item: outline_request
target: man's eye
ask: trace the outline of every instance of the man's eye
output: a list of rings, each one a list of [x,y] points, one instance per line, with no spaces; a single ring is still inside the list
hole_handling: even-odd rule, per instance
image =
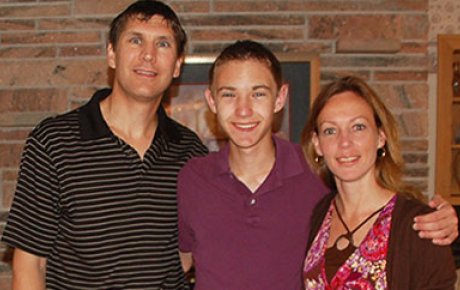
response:
[[[170,42],[166,41],[161,41],[158,43],[158,47],[163,47],[168,48],[166,47],[171,47],[171,46]]]
[[[142,42],[140,38],[136,37],[130,39],[130,43],[135,44],[141,44]]]

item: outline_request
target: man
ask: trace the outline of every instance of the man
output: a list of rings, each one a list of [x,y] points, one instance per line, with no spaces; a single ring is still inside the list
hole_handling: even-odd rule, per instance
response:
[[[211,111],[217,115],[217,120],[229,138],[229,144],[219,152],[212,153],[205,157],[193,158],[181,170],[178,181],[179,245],[185,268],[190,267],[192,255],[195,267],[196,281],[195,290],[263,290],[298,290],[302,288],[302,269],[309,232],[311,214],[315,205],[327,190],[307,165],[299,146],[273,136],[271,131],[274,114],[282,109],[287,98],[288,88],[283,83],[280,63],[270,51],[260,44],[250,41],[239,41],[226,48],[217,58],[210,70],[210,84],[205,96]],[[436,206],[443,204],[444,209],[436,212],[434,216],[419,217],[429,223],[418,227],[425,230],[436,229],[428,233],[429,238],[442,238],[438,242],[451,242],[456,235],[456,218],[451,207],[446,207],[444,201],[437,201]]]
[[[179,76],[183,58],[186,36],[176,15],[169,7],[161,2],[144,0],[135,2],[112,21],[107,52],[108,66],[114,70],[113,88],[96,92],[89,103],[69,113],[45,120],[33,130],[29,137],[23,154],[17,188],[2,241],[15,248],[13,260],[13,289],[157,289],[187,289],[177,250],[176,176],[179,170],[190,157],[205,154],[207,150],[194,133],[167,117],[160,103],[173,78]]]

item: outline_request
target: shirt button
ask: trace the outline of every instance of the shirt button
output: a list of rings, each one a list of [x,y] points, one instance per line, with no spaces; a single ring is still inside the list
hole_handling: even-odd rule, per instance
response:
[[[251,206],[252,204],[252,206],[256,204],[256,199],[251,199],[250,204]]]

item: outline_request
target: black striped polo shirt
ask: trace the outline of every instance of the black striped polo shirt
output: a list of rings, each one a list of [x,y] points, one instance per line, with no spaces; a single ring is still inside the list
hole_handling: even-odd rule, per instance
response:
[[[166,116],[164,109],[160,106],[158,113],[159,125],[151,145],[142,160],[133,148],[113,134],[103,119],[99,106],[100,101],[111,93],[109,89],[97,92],[87,104],[71,112],[44,120],[33,130],[27,139],[20,166],[20,171],[14,199],[3,235],[2,240],[10,246],[19,248],[33,254],[47,258],[46,284],[48,289],[186,289],[178,254],[177,228],[176,178],[180,169],[191,157],[207,154],[207,150],[195,133]]]

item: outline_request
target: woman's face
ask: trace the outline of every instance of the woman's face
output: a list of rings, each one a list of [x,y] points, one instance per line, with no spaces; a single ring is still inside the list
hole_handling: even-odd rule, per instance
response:
[[[334,96],[328,101],[318,117],[317,124],[319,133],[314,135],[312,140],[317,154],[323,157],[326,164],[330,171],[334,174],[336,182],[351,182],[358,181],[366,177],[375,178],[375,164],[377,156],[377,150],[385,145],[386,138],[383,132],[377,128],[372,109],[364,99],[352,92],[344,92]]]

